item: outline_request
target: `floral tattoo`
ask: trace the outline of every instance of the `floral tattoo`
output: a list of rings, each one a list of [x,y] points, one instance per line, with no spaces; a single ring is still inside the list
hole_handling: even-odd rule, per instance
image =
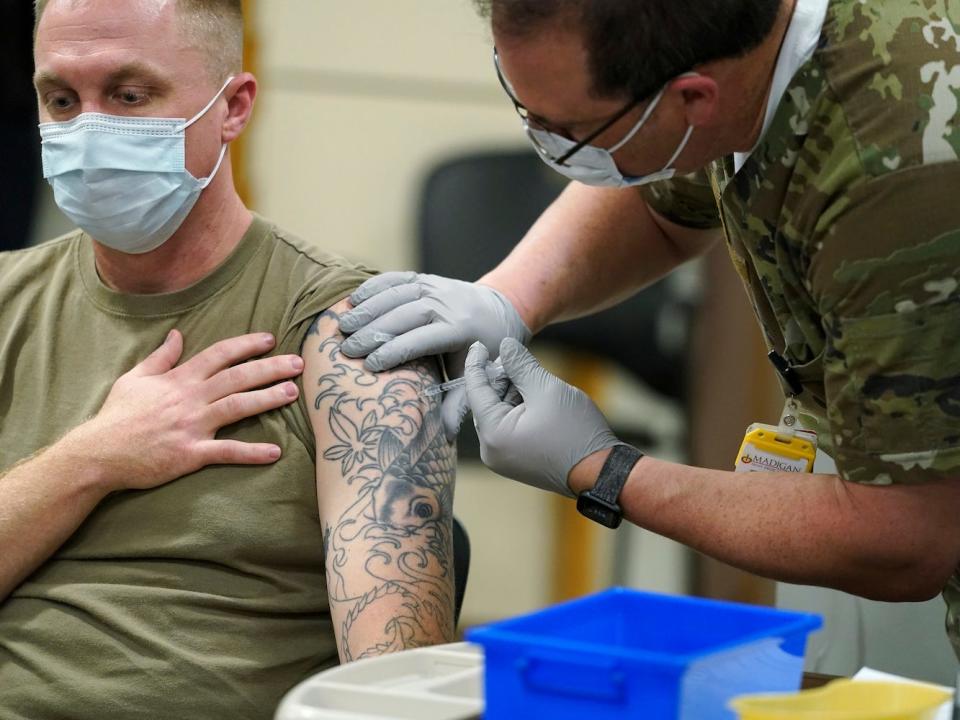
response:
[[[452,506],[456,456],[443,431],[438,399],[421,397],[422,389],[441,380],[432,360],[411,363],[393,372],[375,375],[341,354],[336,313],[329,311],[318,317],[306,341],[304,353],[311,354],[322,371],[304,379],[306,388],[313,388],[312,419],[318,439],[318,483],[336,483],[337,516],[334,520],[322,509],[328,593],[340,640],[341,655],[345,661],[451,640],[453,632]],[[319,492],[323,505],[326,487]]]

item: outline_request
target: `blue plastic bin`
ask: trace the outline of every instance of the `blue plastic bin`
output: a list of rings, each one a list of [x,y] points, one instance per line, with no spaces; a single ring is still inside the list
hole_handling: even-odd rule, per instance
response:
[[[588,720],[639,718],[646,720],[733,720],[735,716],[726,706],[731,698],[747,693],[793,691],[800,687],[807,634],[823,625],[820,616],[688,597],[677,597],[620,589],[611,590],[467,632],[466,638],[485,647],[485,720],[540,718]]]

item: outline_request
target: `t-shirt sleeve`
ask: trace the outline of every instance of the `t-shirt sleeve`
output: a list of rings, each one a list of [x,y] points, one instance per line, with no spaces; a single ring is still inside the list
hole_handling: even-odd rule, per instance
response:
[[[376,273],[370,269],[343,261],[327,265],[317,270],[299,290],[288,308],[278,340],[276,354],[300,354],[305,339],[316,317],[350,294],[360,285]],[[311,454],[315,454],[315,440],[306,403],[309,394],[303,386],[301,378],[299,383],[301,392],[297,403],[283,410],[291,429]]]
[[[678,176],[668,180],[641,186],[639,191],[651,209],[677,225],[697,229],[710,229],[720,227],[721,223],[716,197],[706,171],[702,170],[689,175]]]
[[[960,215],[948,189],[960,186],[960,163],[921,167],[876,178],[845,194],[833,211],[824,215],[809,269],[809,289],[821,311],[826,337],[824,373],[828,423],[839,473],[847,480],[873,484],[914,483],[960,476]]]
[[[377,273],[362,266],[345,263],[341,266],[328,267],[303,290],[289,310],[289,314],[284,324],[284,335],[278,342],[278,352],[299,353],[307,333],[316,317],[350,294],[365,281]]]

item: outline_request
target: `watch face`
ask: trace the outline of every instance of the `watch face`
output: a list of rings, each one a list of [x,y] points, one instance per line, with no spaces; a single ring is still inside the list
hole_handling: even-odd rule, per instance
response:
[[[577,504],[577,508],[580,513],[589,519],[611,529],[616,529],[622,523],[622,517],[618,507],[609,507],[604,503],[592,497],[587,493],[583,493],[578,497]]]

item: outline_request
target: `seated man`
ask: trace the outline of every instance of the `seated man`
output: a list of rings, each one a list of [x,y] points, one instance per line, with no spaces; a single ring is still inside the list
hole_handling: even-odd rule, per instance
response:
[[[0,257],[0,718],[269,718],[287,689],[319,669],[346,660],[452,639],[453,630],[452,508],[454,451],[443,436],[437,403],[421,398],[421,389],[441,379],[432,362],[411,364],[381,378],[340,354],[336,315],[368,272],[310,247],[248,211],[236,193],[227,148],[248,123],[257,88],[255,77],[243,72],[241,0],[40,0],[35,55],[45,170],[61,209],[83,229],[53,242]]]

